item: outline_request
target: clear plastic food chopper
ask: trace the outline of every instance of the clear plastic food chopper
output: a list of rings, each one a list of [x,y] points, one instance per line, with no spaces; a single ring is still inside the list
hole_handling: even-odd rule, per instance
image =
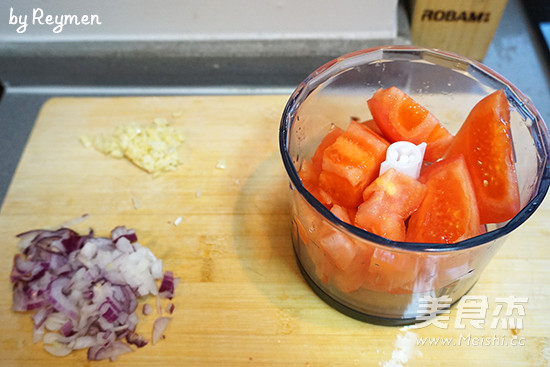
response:
[[[550,183],[550,172],[548,164],[549,138],[546,125],[529,99],[504,78],[480,63],[454,54],[436,50],[406,46],[388,46],[357,51],[333,60],[317,69],[299,85],[290,98],[282,116],[280,128],[280,148],[284,165],[290,181],[290,195],[293,244],[298,265],[307,283],[328,304],[347,315],[365,321],[382,324],[410,324],[431,316],[423,313],[423,302],[427,297],[448,299],[452,303],[456,302],[474,286],[483,270],[509,234],[529,218],[534,213],[546,194]],[[396,242],[381,237],[346,223],[336,217],[302,186],[298,173],[305,159],[310,158],[323,137],[335,126],[345,129],[352,119],[363,121],[372,118],[365,102],[380,88],[388,88],[392,86],[398,87],[434,114],[451,133],[455,134],[474,105],[484,97],[499,89],[504,90],[510,106],[512,140],[522,208],[516,216],[507,222],[488,225],[484,234],[452,244],[439,244]],[[344,243],[355,251],[354,260],[336,276],[328,278],[323,275],[323,266],[332,266],[320,248],[327,238]],[[374,254],[392,264],[394,268],[391,274],[366,264]],[[398,278],[408,280],[407,286],[393,289],[390,284]],[[342,277],[353,277],[355,286],[351,289],[343,286]],[[376,285],[382,282],[386,285],[383,289]],[[373,279],[372,271],[379,271]]]

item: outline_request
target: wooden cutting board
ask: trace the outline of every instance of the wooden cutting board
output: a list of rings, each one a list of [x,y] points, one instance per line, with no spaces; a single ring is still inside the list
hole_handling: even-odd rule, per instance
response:
[[[465,322],[466,329],[456,329],[457,307],[453,307],[447,329],[431,325],[417,329],[378,326],[354,320],[335,311],[316,296],[302,278],[295,262],[290,236],[287,181],[278,150],[278,127],[281,113],[288,96],[231,96],[64,98],[51,99],[42,108],[0,212],[0,288],[0,366],[102,365],[110,362],[86,362],[86,352],[80,351],[63,358],[51,356],[43,350],[41,343],[33,344],[30,314],[11,312],[11,289],[9,275],[17,245],[16,234],[34,228],[53,227],[87,212],[90,218],[74,227],[82,233],[92,227],[100,235],[107,235],[112,228],[122,224],[135,229],[141,243],[148,246],[182,280],[174,298],[175,310],[163,341],[120,357],[114,364],[121,366],[274,366],[421,366],[436,365],[459,366],[538,366],[550,364],[550,251],[548,245],[550,206],[547,200],[528,222],[509,237],[470,294],[488,298],[489,305],[485,324],[480,330]],[[154,178],[126,161],[114,159],[82,146],[79,135],[111,134],[115,126],[129,122],[148,123],[157,118],[165,118],[174,126],[183,130],[185,138],[181,151],[184,163],[176,171]],[[521,329],[490,328],[491,314],[497,307],[497,297],[528,297]],[[149,336],[153,317],[140,315],[139,330]],[[435,338],[453,338],[450,346]],[[225,160],[225,169],[215,167]],[[179,225],[173,224],[179,216],[183,219]]]

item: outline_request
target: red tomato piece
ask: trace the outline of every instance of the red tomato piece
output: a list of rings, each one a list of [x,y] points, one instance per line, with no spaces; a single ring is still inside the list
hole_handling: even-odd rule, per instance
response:
[[[394,294],[400,294],[409,293],[413,290],[418,271],[418,255],[410,253],[392,251],[376,248],[373,252],[370,262],[367,276],[362,286],[367,289]]]
[[[396,87],[392,87],[387,89],[379,89],[367,103],[373,117],[376,123],[387,139],[392,142],[401,141],[409,141],[417,145],[423,142],[427,143],[425,155],[425,161],[434,162],[444,155],[452,141],[453,137],[435,116],[405,93]]]
[[[356,254],[356,246],[352,241],[339,231],[333,230],[324,235],[319,242],[319,246],[331,260],[334,265],[339,269],[345,269],[349,266]]]
[[[337,229],[325,222],[321,224],[317,241],[320,249],[324,251],[334,265],[340,269],[344,269],[348,267],[352,260],[356,255],[356,248],[354,242]],[[347,209],[338,205],[334,205],[331,209],[331,212],[336,216],[345,222],[350,223],[350,220]]]
[[[515,216],[520,211],[520,200],[515,165],[513,161],[513,150],[511,141],[510,116],[507,98],[502,90],[498,90],[480,101],[473,108],[458,132],[453,143],[450,147],[447,156],[451,157],[463,154],[471,177],[478,204],[481,224],[505,222]]]
[[[327,147],[333,144],[338,137],[344,133],[342,129],[336,126],[334,126],[330,131],[323,139],[317,148],[312,159],[313,167],[315,172],[319,175],[321,171],[324,152]]]
[[[425,197],[417,211],[413,213],[409,219],[406,240],[412,242],[441,243],[454,243],[479,234],[480,225],[477,201],[471,179],[463,156],[457,156],[452,158],[448,158],[433,164],[424,170],[419,177],[419,181],[426,184],[427,188]]]
[[[366,279],[371,260],[372,254],[374,250],[371,246],[356,242],[353,242],[356,254],[348,266],[344,269],[334,272],[330,280],[331,283],[337,288],[343,292],[348,293],[353,292],[359,289]]]
[[[325,206],[330,207],[330,202],[331,200],[324,192],[320,191],[318,186],[321,169],[324,150],[334,142],[338,136],[340,136],[344,131],[335,125],[323,139],[317,148],[311,160],[305,160],[302,165],[298,173],[304,187],[318,200]]]
[[[327,284],[329,281],[337,271],[338,269],[326,252],[321,249],[318,245],[311,241],[305,245],[307,253],[312,262],[315,267],[315,272],[318,278],[322,283]]]
[[[371,119],[362,122],[360,123],[367,127],[375,133],[384,138],[385,138],[383,133],[378,126],[374,120],[375,119]]]
[[[306,227],[312,226],[316,221],[315,216],[306,206],[302,206],[302,220],[299,219],[298,216],[294,216],[294,233],[293,235],[298,237],[303,245],[300,249],[301,255],[307,255],[312,264],[308,265],[306,260],[303,266],[313,266],[318,279],[323,283],[327,285],[329,280],[337,269],[331,258],[317,243],[318,238],[315,236],[316,232],[310,232]],[[305,249],[306,253],[302,253],[302,249]]]
[[[361,228],[385,238],[396,241],[404,241],[405,237],[405,227],[404,220],[393,212],[388,210],[388,207],[384,201],[384,195],[381,191],[374,194],[366,201],[359,206],[357,212],[355,219],[355,226]]]
[[[425,195],[426,189],[425,185],[415,179],[392,168],[385,172],[370,184],[363,192],[363,200],[368,200],[370,196],[377,192],[383,192],[385,195],[385,200],[389,210],[395,213],[400,217],[404,219],[408,218],[417,208],[420,204]]]
[[[341,135],[329,146],[324,150],[321,174],[319,180],[319,187],[332,197],[336,203],[352,208],[357,206],[361,201],[361,194],[364,189],[378,174],[380,165],[385,158],[385,153],[389,143],[366,127],[357,122],[352,121],[345,132]]]
[[[319,174],[315,170],[312,161],[308,160],[304,160],[298,174],[304,187],[310,192],[317,187],[318,183]]]
[[[424,197],[426,192],[426,186],[415,179],[394,169],[390,169],[371,183],[363,192],[363,197],[364,201],[358,208],[355,218],[355,225],[368,231],[383,237],[396,241],[405,241],[405,220],[418,208]]]
[[[359,186],[354,186],[346,179],[332,172],[322,171],[319,177],[319,188],[321,200],[320,201],[330,208],[334,204],[338,204],[347,207],[356,207],[361,202],[363,187]]]
[[[302,241],[309,257],[315,267],[315,272],[318,278],[322,283],[327,284],[331,282],[339,289],[344,292],[350,292],[359,288],[363,282],[368,266],[368,261],[371,255],[366,253],[367,250],[364,245],[357,243],[335,228],[324,222],[319,224],[319,229],[313,233],[308,233],[304,227],[296,217],[295,219],[298,234],[306,239]],[[336,215],[347,222],[349,221],[348,210],[335,204],[331,210]]]
[[[389,145],[386,141],[364,126],[359,123],[352,121],[346,131],[336,139],[334,143],[325,149],[323,159],[322,170],[332,172],[340,176],[345,178],[354,186],[360,185],[364,187],[378,175],[380,163],[384,160],[386,150]]]
[[[343,207],[338,205],[334,205],[330,210],[332,214],[333,214],[341,220],[349,224],[352,224],[350,217],[350,211],[347,209]]]
[[[298,173],[302,183],[305,189],[309,191],[315,198],[325,206],[330,207],[329,201],[331,201],[331,199],[327,197],[327,195],[319,189],[318,183],[319,179],[319,174],[315,170],[313,165],[311,161],[305,160],[302,165]]]

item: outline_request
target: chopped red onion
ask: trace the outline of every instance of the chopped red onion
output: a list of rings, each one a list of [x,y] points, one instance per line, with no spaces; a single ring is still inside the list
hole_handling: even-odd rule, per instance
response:
[[[139,349],[140,348],[144,346],[149,342],[143,336],[135,333],[130,333],[126,335],[126,341],[130,344],[136,345]]]
[[[67,355],[73,350],[88,348],[89,360],[116,359],[119,355],[133,351],[130,345],[141,348],[149,342],[135,331],[138,321],[136,311],[139,297],[151,294],[159,297],[159,289],[164,297],[172,298],[178,281],[170,271],[162,272],[162,261],[156,258],[150,250],[137,242],[137,236],[134,230],[119,226],[112,229],[110,237],[95,237],[92,229],[85,235],[80,235],[71,229],[63,228],[56,230],[33,230],[19,234],[21,254],[15,255],[10,276],[13,287],[13,310],[18,311],[37,310],[32,317],[34,324],[33,341],[42,341],[45,349],[52,354],[59,356]],[[153,344],[160,339],[170,319],[161,317],[154,322]],[[152,312],[152,306],[145,304],[143,308],[144,315]],[[162,278],[160,290],[156,281]]]
[[[106,345],[98,344],[93,346],[88,349],[88,360],[101,360],[109,358],[112,361],[116,360],[118,356],[133,351],[126,343],[119,341],[115,341],[111,343]]]
[[[111,236],[112,240],[116,243],[120,238],[125,238],[131,243],[137,242],[137,236],[134,230],[132,229],[128,229],[124,226],[117,226],[111,232]]]
[[[63,324],[60,329],[59,329],[62,335],[68,337],[74,334],[75,332],[73,329],[73,322],[70,320],[69,320]]]
[[[154,322],[152,336],[152,343],[155,344],[161,339],[164,337],[164,332],[166,329],[171,320],[170,318],[166,317],[158,317]]]
[[[146,303],[143,305],[142,311],[144,315],[150,315],[152,313],[153,309],[153,308],[150,304]]]
[[[48,333],[44,335],[43,340],[44,349],[50,353],[56,356],[66,356],[72,352],[72,348],[67,345],[69,344],[65,342],[67,338],[57,333]]]
[[[68,277],[64,276],[55,279],[50,283],[47,289],[48,293],[48,300],[53,307],[58,311],[73,319],[78,319],[79,311],[77,305],[70,300],[65,294],[67,291],[63,289],[68,287],[70,280]]]
[[[179,281],[179,278],[175,278],[172,271],[166,271],[162,279],[161,284],[159,288],[159,295],[164,298],[172,299],[174,296],[174,292],[177,285]]]

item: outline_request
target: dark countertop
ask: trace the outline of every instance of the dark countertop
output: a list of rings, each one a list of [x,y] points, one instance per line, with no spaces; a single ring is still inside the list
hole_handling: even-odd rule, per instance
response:
[[[312,40],[302,41],[293,40],[216,42],[191,43],[187,42],[133,42],[5,44],[0,44],[0,79],[3,89],[0,106],[0,204],[4,198],[29,135],[42,104],[53,96],[152,95],[290,93],[312,70],[335,57],[353,50],[384,44],[410,43],[408,23],[400,8],[398,38],[389,40],[363,41]],[[550,61],[519,0],[509,0],[504,14],[484,61],[486,65],[503,75],[531,98],[546,122],[550,121]]]

